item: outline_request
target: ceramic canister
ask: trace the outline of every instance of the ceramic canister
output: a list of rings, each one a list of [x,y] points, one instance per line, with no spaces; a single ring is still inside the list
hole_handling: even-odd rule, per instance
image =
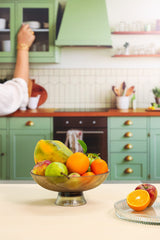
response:
[[[127,96],[117,96],[116,99],[116,107],[119,109],[128,109],[129,107],[129,97]]]

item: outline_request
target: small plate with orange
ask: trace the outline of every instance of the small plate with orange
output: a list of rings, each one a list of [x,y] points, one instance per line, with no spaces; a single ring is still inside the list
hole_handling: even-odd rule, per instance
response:
[[[143,210],[136,211],[130,207],[129,206],[127,202],[129,200],[125,199],[124,199],[115,203],[114,206],[116,215],[121,219],[134,222],[147,224],[151,224],[160,225],[160,197],[158,196],[156,200],[152,206],[151,207],[147,207]]]

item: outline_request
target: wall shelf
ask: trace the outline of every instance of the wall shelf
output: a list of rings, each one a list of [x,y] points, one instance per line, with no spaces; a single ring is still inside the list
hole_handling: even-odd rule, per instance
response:
[[[160,31],[140,31],[142,32],[138,31],[134,32],[135,31],[127,31],[121,32],[117,31],[119,32],[112,32],[112,34],[117,35],[160,35]]]
[[[144,55],[146,54],[142,55],[114,55],[111,57],[118,57],[116,58],[120,57],[124,58],[135,57],[160,57],[160,54],[152,54],[146,55],[148,54]]]

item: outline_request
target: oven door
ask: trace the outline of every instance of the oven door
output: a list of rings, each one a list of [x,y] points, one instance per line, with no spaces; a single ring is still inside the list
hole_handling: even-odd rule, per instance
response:
[[[84,141],[87,145],[87,153],[95,153],[100,154],[100,157],[106,161],[107,162],[108,162],[107,155],[107,130],[106,128],[91,130],[87,130],[83,128],[83,129],[78,128],[78,129],[83,131],[83,139]],[[66,139],[67,130],[56,130],[54,135],[54,139],[62,141],[64,144]]]

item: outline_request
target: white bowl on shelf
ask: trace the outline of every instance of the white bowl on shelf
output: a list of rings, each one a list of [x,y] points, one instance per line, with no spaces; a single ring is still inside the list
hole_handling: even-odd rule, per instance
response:
[[[28,24],[31,29],[39,29],[41,26],[40,22],[36,21],[26,21],[28,22],[24,22],[24,24]]]
[[[10,52],[11,50],[11,41],[9,40],[6,40],[2,41],[2,51],[6,52]]]
[[[0,18],[0,29],[5,29],[6,27],[6,19],[2,18]]]

